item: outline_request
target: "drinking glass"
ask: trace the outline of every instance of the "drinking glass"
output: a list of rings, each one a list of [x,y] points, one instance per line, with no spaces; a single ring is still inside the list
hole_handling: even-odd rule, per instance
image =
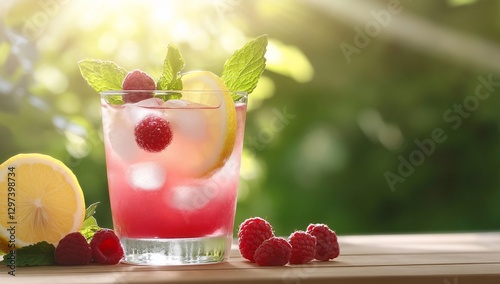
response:
[[[246,111],[247,94],[241,92],[184,90],[166,91],[121,91],[101,91],[102,118],[108,183],[114,229],[122,244],[125,254],[122,262],[141,265],[166,265],[211,263],[225,261],[229,256],[232,239]],[[145,138],[141,127],[149,120],[166,122],[170,131],[151,131]],[[140,145],[146,139],[153,141],[170,141],[164,149],[152,151]],[[228,96],[238,97],[237,101],[228,100]]]

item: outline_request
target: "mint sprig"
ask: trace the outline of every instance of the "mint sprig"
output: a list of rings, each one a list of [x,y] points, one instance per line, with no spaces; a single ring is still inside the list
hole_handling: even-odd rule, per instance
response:
[[[85,215],[84,220],[88,219],[89,218],[95,214],[97,206],[101,203],[100,202],[96,202],[90,205],[89,205],[85,211]]]
[[[55,257],[54,255],[55,249],[54,245],[44,241],[17,249],[11,253],[3,256],[2,265],[10,265],[12,260],[17,267],[28,266],[36,266],[51,265],[55,263]]]
[[[229,90],[250,93],[256,88],[259,79],[265,67],[266,61],[265,55],[268,42],[267,35],[262,35],[247,43],[234,53],[224,64],[221,79]],[[82,75],[87,82],[95,91],[100,92],[108,90],[118,90],[122,89],[122,84],[127,74],[126,70],[115,63],[111,61],[104,61],[93,59],[85,59],[78,63]],[[183,86],[181,78],[185,62],[178,48],[172,44],[168,44],[167,53],[163,65],[162,73],[156,84],[156,89],[161,90],[182,90]],[[108,103],[113,104],[120,105],[124,103],[120,94],[115,96],[107,96]],[[182,97],[180,93],[174,93],[166,95],[155,95],[164,100],[174,99]],[[234,93],[231,98],[236,101],[242,96]]]
[[[121,90],[123,81],[127,74],[126,70],[115,63],[111,61],[104,61],[93,59],[84,59],[86,60],[79,61],[78,64],[82,75],[87,82],[95,91],[100,92],[108,90]]]
[[[251,41],[238,50],[225,62],[221,77],[227,88],[232,91],[241,91],[251,93],[255,88],[261,75],[264,70],[266,61],[265,55],[268,42],[267,35],[262,35]],[[238,100],[241,96],[233,94],[233,100]]]
[[[80,232],[85,238],[89,243],[97,231],[101,229],[97,224],[94,225],[89,225],[84,228],[81,229]]]
[[[168,44],[167,53],[166,57],[164,61],[162,74],[159,79],[157,83],[157,90],[182,90],[183,87],[181,79],[181,72],[185,64],[180,52],[176,46],[172,44]]]
[[[87,240],[87,241],[91,240],[97,230],[102,229],[98,226],[97,221],[93,215],[95,214],[97,206],[98,206],[100,202],[96,202],[88,206],[85,212],[85,218],[82,227],[81,226],[80,232]]]

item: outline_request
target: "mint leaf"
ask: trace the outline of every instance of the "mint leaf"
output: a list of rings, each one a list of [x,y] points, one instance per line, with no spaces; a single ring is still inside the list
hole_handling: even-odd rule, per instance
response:
[[[183,68],[185,63],[177,47],[173,44],[169,44],[168,47],[166,57],[164,61],[163,69],[162,74],[159,79],[157,83],[157,90],[181,90],[182,88],[181,73],[180,73]]]
[[[267,35],[262,35],[251,41],[238,50],[225,62],[221,77],[227,88],[231,91],[241,91],[250,93],[254,90],[265,67],[266,58],[264,57],[268,41]],[[233,95],[233,100],[237,100],[242,96]]]
[[[20,248],[4,256],[2,262],[0,262],[4,265],[10,265],[11,261],[15,261],[15,265],[18,267],[25,266],[36,266],[51,265],[55,263],[54,253],[55,249],[54,245],[48,243],[44,241],[35,244]]]
[[[104,99],[109,105],[122,105],[126,102],[123,101],[123,96],[121,95],[109,95],[109,94],[105,96]]]
[[[87,241],[90,241],[96,232],[100,229],[101,229],[96,223],[95,225],[91,225],[87,226],[79,231],[85,237]]]
[[[87,241],[91,240],[95,233],[95,232],[99,230],[100,228],[97,223],[97,221],[93,215],[95,214],[97,206],[98,206],[100,202],[96,202],[88,206],[85,212],[85,218],[82,226],[80,230],[80,233],[85,237]]]
[[[176,99],[180,99],[182,96],[183,95],[179,92],[171,92],[173,93],[163,94],[155,94],[155,97],[158,98],[159,98],[166,102],[167,100]],[[182,90],[182,86],[181,84],[181,88]]]
[[[115,63],[111,61],[104,61],[93,59],[86,59],[79,62],[78,63],[81,73],[84,78],[87,82],[95,91],[99,92],[109,90],[121,90],[123,81],[127,74],[126,70]]]
[[[96,209],[100,202],[96,202],[90,205],[89,205],[85,211],[85,215],[84,220],[85,220],[94,215],[96,211]]]
[[[95,226],[99,225],[97,224],[97,220],[92,216],[84,220],[82,227],[81,227],[80,231],[86,229],[88,227]]]

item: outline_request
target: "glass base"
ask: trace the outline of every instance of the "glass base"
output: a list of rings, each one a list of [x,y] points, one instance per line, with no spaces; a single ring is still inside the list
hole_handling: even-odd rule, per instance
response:
[[[140,239],[120,238],[124,251],[125,255],[121,262],[126,264],[143,265],[174,265],[197,264],[205,264],[221,262],[228,259],[231,247],[232,236],[221,236],[217,237],[189,238],[165,239]]]

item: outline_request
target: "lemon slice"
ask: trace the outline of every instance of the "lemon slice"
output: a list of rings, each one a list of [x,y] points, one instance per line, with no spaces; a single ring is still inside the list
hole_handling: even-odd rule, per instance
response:
[[[18,248],[42,241],[46,241],[55,245],[67,234],[79,230],[83,223],[85,212],[85,206],[83,193],[74,174],[62,162],[49,156],[40,154],[18,154],[0,165],[0,203],[0,251],[9,252],[13,243]]]
[[[183,92],[181,101],[167,101],[167,104],[187,104],[183,107],[170,109],[168,114],[173,126],[173,142],[167,149],[169,164],[174,164],[177,170],[194,177],[205,177],[222,167],[231,155],[236,137],[236,110],[230,93],[220,78],[211,72],[205,71],[195,71],[184,74],[182,78],[183,90],[195,90],[195,92]]]

